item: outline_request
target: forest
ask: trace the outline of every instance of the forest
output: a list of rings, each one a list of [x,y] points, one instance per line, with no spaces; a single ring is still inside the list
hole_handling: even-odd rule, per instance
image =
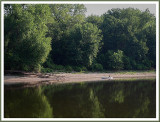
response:
[[[45,4],[5,4],[4,7],[4,70],[17,70],[31,72],[43,72],[66,71],[97,71],[138,70],[151,70],[156,68],[156,17],[147,9],[144,11],[132,8],[120,9],[119,8],[106,11],[107,12],[100,16],[94,15],[86,16],[85,13],[87,10],[83,4]]]

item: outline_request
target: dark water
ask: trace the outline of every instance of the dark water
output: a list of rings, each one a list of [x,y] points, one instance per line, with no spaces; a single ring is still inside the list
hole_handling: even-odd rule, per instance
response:
[[[156,118],[156,84],[155,80],[136,80],[138,81],[120,82],[105,82],[87,83],[52,85],[47,85],[39,87],[33,88],[9,89],[5,86],[4,99],[4,112],[5,118],[10,118],[8,117],[17,118],[30,118],[34,117],[47,118],[53,117],[58,118],[114,118]]]

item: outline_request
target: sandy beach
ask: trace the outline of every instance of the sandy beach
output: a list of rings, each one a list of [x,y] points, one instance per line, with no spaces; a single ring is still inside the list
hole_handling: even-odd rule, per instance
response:
[[[139,72],[135,73],[62,73],[54,74],[50,73],[44,74],[39,73],[23,75],[24,76],[12,75],[5,75],[4,78],[4,85],[13,85],[18,84],[31,85],[29,86],[35,85],[46,84],[63,83],[74,83],[79,82],[104,81],[118,80],[123,79],[152,79],[156,78],[156,73],[154,72]],[[113,79],[108,79],[109,76],[113,77]]]

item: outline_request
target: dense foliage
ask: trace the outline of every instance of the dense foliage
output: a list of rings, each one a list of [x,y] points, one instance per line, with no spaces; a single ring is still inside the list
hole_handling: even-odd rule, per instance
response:
[[[8,69],[21,70],[25,70],[29,71],[36,70],[38,71],[40,69],[40,65],[45,62],[46,59],[51,49],[50,42],[51,44],[51,38],[45,36],[48,29],[46,25],[48,22],[51,14],[48,5],[23,5],[17,4],[19,5],[6,5],[5,7],[4,26],[5,52],[5,68]]]
[[[46,72],[51,72],[56,70],[75,71],[83,71],[90,70],[94,71],[111,70],[142,70],[151,69],[156,67],[156,17],[150,13],[148,9],[143,12],[137,9],[130,8],[124,9],[112,9],[100,16],[93,15],[86,17],[85,15],[86,9],[84,5],[80,4],[65,4],[43,5],[39,4],[35,5],[29,5],[13,4],[11,5],[5,5],[4,24],[5,64],[5,69],[32,71],[39,71],[43,66],[42,71]]]
[[[149,69],[152,67],[156,68],[155,67],[156,51],[155,52],[156,46],[156,37],[155,20],[156,22],[155,16],[154,16],[147,10],[144,12],[139,11],[141,10],[130,8],[126,9],[114,9],[110,10],[106,13],[103,16],[103,21],[100,28],[102,30],[103,36],[103,40],[102,40],[104,44],[100,53],[100,59],[98,60],[104,60],[103,61],[103,63],[104,67],[108,62],[111,63],[107,54],[109,52],[107,51],[112,51],[117,52],[115,51],[119,50],[123,51],[124,59],[121,63],[127,64],[123,66],[121,64],[121,69],[139,69],[137,70],[145,69]],[[117,63],[112,67],[108,67],[108,65],[105,67],[108,68],[115,69],[119,69],[119,67],[115,68],[115,65],[119,65],[117,61]],[[114,52],[112,57],[116,56]],[[104,58],[107,60],[102,59]]]

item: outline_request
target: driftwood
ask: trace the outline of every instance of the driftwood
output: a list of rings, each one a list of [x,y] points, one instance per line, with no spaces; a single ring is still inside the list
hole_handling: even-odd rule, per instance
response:
[[[65,76],[55,75],[57,74],[51,73],[42,73],[28,72],[21,71],[11,70],[5,70],[4,73],[6,75],[17,75],[23,77],[32,77],[36,78],[34,77],[40,78],[44,78],[44,81],[40,82],[39,83],[39,84],[44,83],[46,83],[50,81],[51,79],[51,81],[62,82],[65,80]],[[46,79],[46,78],[51,78],[47,80]]]

